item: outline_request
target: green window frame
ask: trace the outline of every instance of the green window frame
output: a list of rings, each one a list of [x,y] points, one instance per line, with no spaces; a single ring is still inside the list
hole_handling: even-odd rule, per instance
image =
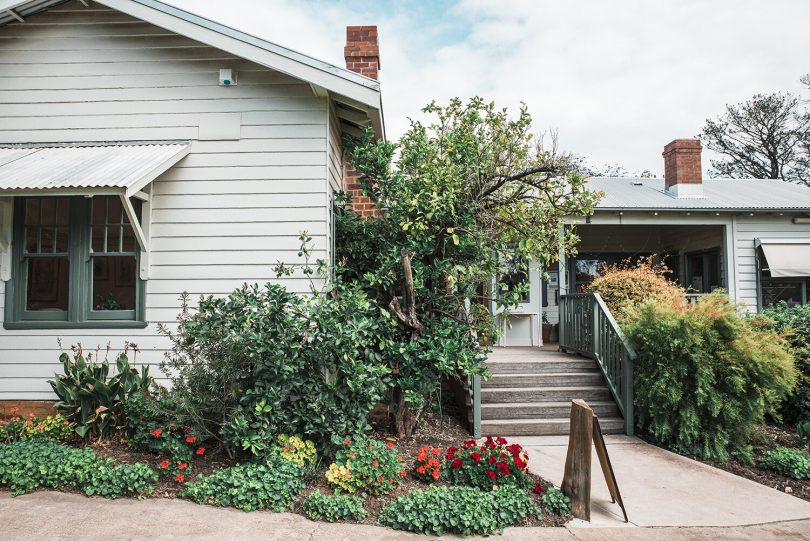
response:
[[[140,249],[118,195],[97,195],[92,197],[78,196],[15,197],[13,219],[12,276],[6,283],[6,299],[4,327],[8,329],[139,328],[146,327],[144,316],[145,286],[139,275]],[[65,260],[68,275],[66,309],[31,310],[29,303],[29,282],[33,265],[44,258],[57,258]],[[105,302],[99,294],[94,300],[94,273],[103,267],[111,267],[121,281],[121,290],[128,293],[134,289],[134,299],[128,299],[131,307],[117,306],[108,298],[114,296],[109,293]],[[122,265],[119,258],[134,258],[134,265]],[[33,212],[38,213],[38,220],[33,223],[25,217]],[[56,290],[63,286],[55,277],[51,288]],[[61,305],[65,292],[56,291]],[[140,201],[132,201],[137,213],[140,208]]]

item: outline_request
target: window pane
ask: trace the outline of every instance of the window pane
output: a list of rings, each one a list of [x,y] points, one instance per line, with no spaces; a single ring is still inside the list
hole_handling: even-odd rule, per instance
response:
[[[39,224],[39,199],[29,199],[26,201],[25,220],[25,225],[34,225]]]
[[[135,257],[127,256],[93,256],[93,274],[92,307],[94,311],[127,310],[134,310],[136,295],[136,262]]]
[[[28,253],[38,253],[38,240],[39,228],[34,227],[30,227],[26,229],[25,251]]]
[[[125,226],[123,233],[123,242],[122,246],[124,252],[135,252],[135,240],[134,233],[131,226]]]
[[[784,301],[790,306],[798,305],[802,303],[802,283],[794,281],[781,281],[769,279],[762,279],[761,285],[762,293],[762,301],[763,307],[767,307],[780,301]]]
[[[67,253],[69,245],[68,242],[68,227],[58,227],[56,230],[56,252],[63,253]]]
[[[596,259],[585,259],[581,260],[576,260],[574,266],[577,292],[584,292],[592,281],[603,273],[607,265],[606,260]]]
[[[120,252],[120,248],[119,244],[120,238],[120,226],[112,225],[107,227],[107,252]]]
[[[54,234],[55,232],[53,228],[47,227],[49,228],[40,228],[40,237],[41,241],[40,246],[40,253],[54,253],[54,244],[55,238]]]
[[[56,216],[56,203],[54,199],[48,198],[43,198],[41,201],[40,223],[43,225],[54,225]]]
[[[115,196],[107,196],[107,212],[108,210],[107,222],[110,224],[118,224],[122,223],[123,209],[121,203],[120,198]]]
[[[26,311],[67,311],[68,307],[69,277],[69,266],[67,257],[36,257],[28,260],[28,278],[26,302]]]

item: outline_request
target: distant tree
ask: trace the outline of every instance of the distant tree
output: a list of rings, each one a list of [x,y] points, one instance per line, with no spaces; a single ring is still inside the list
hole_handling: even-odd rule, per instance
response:
[[[720,154],[723,158],[711,161],[710,175],[714,177],[780,179],[810,185],[810,113],[799,96],[786,93],[758,94],[747,101],[734,105],[726,105],[726,113],[714,119],[707,119],[700,138],[708,148]],[[810,73],[802,78],[802,82],[810,85]]]

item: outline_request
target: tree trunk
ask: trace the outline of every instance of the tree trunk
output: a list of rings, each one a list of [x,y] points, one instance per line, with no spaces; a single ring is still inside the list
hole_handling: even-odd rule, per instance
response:
[[[395,432],[398,437],[405,437],[413,435],[419,419],[421,415],[421,410],[417,411],[411,410],[404,398],[404,393],[398,388],[397,409],[395,415]]]

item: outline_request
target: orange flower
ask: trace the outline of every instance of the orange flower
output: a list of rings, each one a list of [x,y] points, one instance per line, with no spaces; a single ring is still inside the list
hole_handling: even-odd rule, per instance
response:
[[[427,456],[424,452],[420,452],[417,458],[418,460],[418,461],[422,462],[426,460]]]
[[[183,470],[185,470],[188,466],[188,464],[186,463],[181,463],[178,465],[178,469],[182,471]]]
[[[438,448],[433,448],[432,451],[431,451],[434,456],[438,456],[441,454],[441,450]]]
[[[403,469],[403,470],[400,471],[399,474],[401,478],[405,478],[407,475],[407,471]]]
[[[392,442],[388,442],[387,441],[386,446],[388,449],[393,449],[394,445]]]
[[[434,469],[432,473],[432,476],[434,480],[438,480],[440,475],[440,470],[438,469]]]
[[[175,477],[175,481],[179,483],[180,483],[184,482],[185,478],[183,474],[177,474]]]
[[[383,483],[385,479],[384,476],[380,475],[377,479],[377,482],[381,484],[382,483]]]
[[[377,467],[379,464],[377,460],[373,460],[371,464],[372,467]]]
[[[426,468],[423,466],[421,466],[416,469],[417,473],[418,473],[421,475],[426,473]]]

